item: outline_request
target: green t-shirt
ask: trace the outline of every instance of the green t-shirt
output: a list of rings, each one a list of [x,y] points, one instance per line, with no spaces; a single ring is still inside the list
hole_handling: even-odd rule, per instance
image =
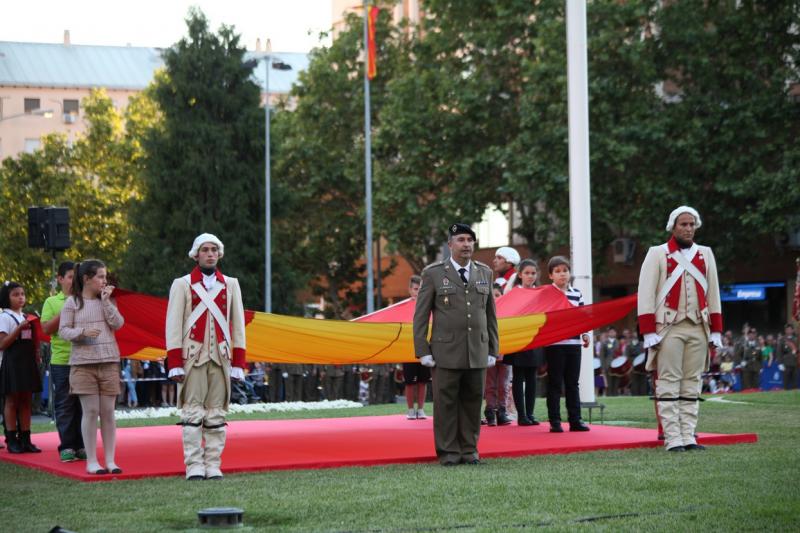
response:
[[[51,335],[51,364],[68,365],[69,363],[71,348],[71,343],[60,338],[56,332]],[[62,292],[59,293],[46,299],[43,306],[41,320],[42,322],[46,322],[54,318],[59,315],[66,301],[66,295]]]

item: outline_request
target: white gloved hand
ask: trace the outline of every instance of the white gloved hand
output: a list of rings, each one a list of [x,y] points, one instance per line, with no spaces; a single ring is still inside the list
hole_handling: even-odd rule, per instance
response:
[[[662,341],[662,337],[661,337],[655,333],[646,333],[644,336],[644,341],[643,348],[647,349],[648,348],[658,345]]]
[[[488,358],[488,362],[487,367],[490,368],[494,367],[496,365],[497,359],[495,356],[489,355]]]
[[[778,367],[779,369],[779,370],[783,372],[784,370],[785,372],[785,365],[781,364],[780,363]]]
[[[432,356],[433,355],[426,355],[420,358],[420,364],[427,367],[431,368],[435,367],[436,364]]]
[[[233,366],[231,369],[231,375],[230,373],[231,378],[237,381],[244,381],[245,377],[243,368]]]
[[[722,348],[722,346],[721,333],[717,332],[712,332],[710,336],[709,342],[718,348]]]

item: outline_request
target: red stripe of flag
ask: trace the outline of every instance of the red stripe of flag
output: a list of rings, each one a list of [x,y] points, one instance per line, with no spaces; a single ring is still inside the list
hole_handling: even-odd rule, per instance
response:
[[[377,19],[379,10],[378,7],[370,6],[368,13],[368,41],[367,45],[368,53],[368,79],[371,80],[377,75],[376,53],[376,46],[375,35]]]

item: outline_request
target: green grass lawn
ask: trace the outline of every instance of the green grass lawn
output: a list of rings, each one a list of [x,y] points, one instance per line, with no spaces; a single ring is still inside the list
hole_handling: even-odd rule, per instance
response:
[[[197,527],[197,510],[217,506],[243,507],[246,528],[261,531],[504,531],[537,528],[560,531],[588,528],[610,531],[800,531],[800,391],[726,396],[740,403],[705,402],[701,407],[699,431],[726,433],[755,432],[759,437],[759,443],[710,447],[704,452],[669,454],[659,448],[486,460],[484,465],[443,468],[435,464],[406,465],[228,475],[223,482],[188,482],[178,478],[82,483],[0,462],[0,532],[47,531],[57,524],[74,531],[184,531]],[[604,398],[606,422],[655,428],[652,402],[642,398]],[[404,412],[404,405],[384,405],[360,409],[240,416],[233,419],[359,416]],[[536,417],[545,420],[544,399],[537,400]],[[41,424],[34,430],[51,432],[52,426]],[[131,420],[119,426],[144,425]],[[174,423],[166,419],[146,423]]]

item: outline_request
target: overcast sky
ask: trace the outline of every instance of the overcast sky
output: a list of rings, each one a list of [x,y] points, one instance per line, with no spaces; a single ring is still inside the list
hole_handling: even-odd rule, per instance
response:
[[[319,33],[331,27],[331,0],[129,0],[125,2],[114,0],[18,0],[2,2],[3,6],[0,12],[0,41],[12,41],[58,43],[63,41],[64,30],[69,29],[72,44],[165,47],[169,46],[186,34],[185,19],[190,6],[199,6],[209,20],[211,29],[216,31],[221,24],[233,25],[247,49],[255,49],[256,38],[271,39],[273,51],[306,52],[320,44]]]

